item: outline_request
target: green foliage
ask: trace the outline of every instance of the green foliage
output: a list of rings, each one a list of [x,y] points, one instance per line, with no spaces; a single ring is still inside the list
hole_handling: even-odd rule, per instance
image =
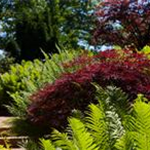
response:
[[[9,71],[10,67],[14,62],[14,58],[6,56],[2,58],[0,58],[0,66],[1,70],[0,68],[0,73],[3,74],[8,71]]]
[[[50,140],[47,140],[41,139],[41,143],[43,144],[41,144],[44,150],[56,150],[54,146],[54,144],[53,146]]]
[[[139,95],[135,102],[133,106],[133,108],[132,112],[130,116],[128,114],[127,119],[127,121],[125,125],[126,129],[126,132],[124,136],[120,139],[116,145],[116,146],[119,150],[126,149],[134,149],[132,148],[139,150],[149,150],[150,148],[150,103],[144,100],[146,100],[146,99],[142,97],[144,96]]]
[[[51,60],[48,55],[44,53],[45,57],[45,62],[42,62],[38,60],[33,61],[35,62],[26,61],[28,62],[23,61],[22,64],[16,64],[12,66],[10,71],[1,76],[1,88],[0,92],[2,93],[1,96],[1,105],[5,104],[10,113],[14,116],[17,116],[17,119],[13,121],[13,131],[19,134],[20,135],[26,135],[33,136],[38,135],[36,136],[40,137],[42,132],[37,126],[33,126],[28,120],[27,115],[27,108],[31,102],[29,99],[30,95],[36,90],[46,85],[44,84],[52,83],[64,73],[69,72],[73,72],[76,70],[74,69],[69,70],[66,68],[64,68],[62,64],[65,62],[67,63],[67,62],[71,61],[84,52],[82,51],[75,51],[72,50],[68,51],[62,51],[58,54],[51,55]],[[36,132],[39,131],[38,133]]]
[[[42,149],[38,146],[40,145],[34,142],[32,141],[34,140],[29,139],[28,141],[23,143],[22,146],[25,150],[40,150]],[[45,143],[44,146],[46,147]],[[49,150],[51,150],[50,148]]]
[[[107,149],[108,147],[108,145],[106,144],[109,138],[107,134],[107,127],[106,123],[104,119],[105,119],[105,113],[102,111],[104,111],[102,107],[99,110],[99,107],[93,104],[92,103],[89,107],[90,113],[88,111],[87,115],[88,113],[88,117],[86,117],[87,125],[88,128],[90,129],[95,141],[101,148],[102,149]],[[102,144],[103,143],[105,144]]]
[[[44,54],[45,56],[45,60],[46,60],[43,66],[43,68],[39,83],[40,84],[47,83],[51,83],[55,81],[55,80],[59,78],[62,73],[73,72],[75,71],[75,69],[69,70],[63,66],[63,63],[67,62],[66,63],[71,61],[76,58],[80,55],[82,55],[83,51],[81,50],[68,50],[70,51],[65,50],[63,51],[59,49],[59,54],[53,54],[50,60],[48,56]]]
[[[4,40],[3,48],[8,52],[10,52],[13,56],[19,60],[25,59],[26,60],[32,60],[36,58],[41,58],[41,53],[40,49],[42,49],[48,53],[54,53],[58,52],[56,44],[60,46],[60,47],[75,48],[75,49],[79,48],[78,42],[81,40],[90,41],[90,36],[89,31],[92,30],[92,17],[90,17],[93,7],[91,0],[74,0],[70,1],[62,0],[32,0],[28,1],[12,0],[10,4],[7,2],[3,2],[0,6],[7,10],[8,13],[2,18],[3,26],[3,31],[7,33],[6,37],[3,37],[2,40]]]
[[[146,54],[149,54],[150,52],[150,46],[146,46],[140,51]]]
[[[84,149],[103,150],[132,150],[130,149],[139,150],[150,150],[150,103],[142,95],[138,95],[138,97],[130,110],[122,120],[120,115],[110,108],[111,106],[104,107],[103,103],[103,99],[100,99],[98,105],[92,104],[89,105],[89,110],[86,114],[85,118],[78,120],[80,119],[73,118],[69,119],[69,128],[67,128],[65,133],[61,133],[55,129],[52,133],[50,142],[43,140],[42,139],[43,147],[44,148],[45,141],[53,147],[53,149],[70,150]],[[119,103],[116,100],[115,104]],[[118,109],[116,104],[115,108]],[[118,93],[118,98],[120,98],[119,95]],[[111,94],[113,95],[113,91]],[[121,94],[124,95],[124,93]]]
[[[124,99],[125,95],[121,90],[117,88],[113,87],[112,88],[108,87],[110,95],[106,95],[102,97],[102,93],[100,97],[102,98],[98,100],[100,101],[97,105],[93,104],[89,105],[89,109],[86,113],[86,117],[85,117],[81,119],[72,118],[68,120],[69,122],[69,126],[66,130],[66,133],[61,133],[55,129],[52,133],[51,137],[51,141],[55,147],[56,147],[67,150],[76,150],[78,149],[83,150],[87,149],[92,150],[96,150],[101,149],[108,150],[114,148],[114,145],[118,139],[120,139],[124,134],[124,128],[121,121],[122,121],[120,116],[116,112],[117,108],[115,109],[110,105],[104,105],[104,103],[108,103],[108,102],[104,100],[109,99],[110,99],[115,96],[117,101],[112,101],[112,105],[114,102],[114,104],[121,103],[121,99]],[[120,96],[121,91],[122,93],[122,97],[120,97]],[[100,89],[100,87],[96,87],[98,88]],[[99,89],[98,93],[100,93]],[[101,93],[103,92],[102,90]]]
[[[3,150],[12,150],[9,148],[10,149],[3,147],[5,146],[0,145],[0,149]]]
[[[99,145],[100,149],[112,149],[117,139],[119,139],[124,133],[124,128],[122,122],[122,114],[124,113],[120,113],[120,106],[121,106],[122,102],[124,102],[125,106],[124,104],[121,108],[124,109],[126,109],[127,102],[127,96],[121,89],[114,87],[109,86],[104,90],[98,86],[96,86],[97,90],[97,98],[99,101],[99,105],[96,105],[92,104],[89,106],[89,110],[87,113],[86,121],[87,123],[87,127],[90,129],[91,133],[94,137],[95,143],[97,143]]]
[[[113,109],[113,110],[117,112],[121,118],[124,118],[130,111],[130,105],[128,101],[128,95],[119,88],[112,86],[107,86],[107,88],[102,88],[96,84],[94,83],[95,86],[97,90],[96,96],[99,101],[100,99],[101,103],[101,105],[103,105],[105,111],[107,111],[108,109],[108,111]],[[102,99],[104,101],[101,101]]]
[[[21,64],[14,64],[10,66],[10,70],[2,75],[1,74],[0,81],[0,94],[1,92],[0,99],[0,105],[6,104],[9,105],[12,103],[11,106],[7,106],[12,114],[16,116],[25,116],[26,112],[26,108],[29,103],[28,97],[34,91],[48,83],[53,83],[56,79],[60,77],[61,74],[70,71],[63,67],[62,63],[70,61],[75,58],[80,54],[83,52],[79,51],[74,51],[72,50],[68,51],[64,50],[66,51],[61,51],[59,52],[61,53],[52,55],[50,59],[47,54],[43,54],[45,55],[45,62],[38,60],[37,59],[32,62],[30,61],[24,61],[23,60]]]
[[[84,150],[98,150],[96,144],[94,144],[94,140],[90,133],[87,131],[86,126],[84,123],[79,120],[75,118],[70,118],[69,121],[69,125],[70,129],[69,131],[71,135],[71,138],[69,134],[61,133],[59,131],[55,130],[54,131],[52,134],[52,139],[54,140],[54,144],[53,146],[51,142],[48,144],[53,147],[54,150],[55,148],[56,147],[61,148],[67,150],[79,150],[77,149]],[[42,140],[43,146],[45,150],[47,150],[45,146],[44,146],[46,141],[44,140]],[[55,144],[55,147],[54,146]]]
[[[150,46],[146,46],[140,51],[145,54],[146,54],[149,59],[150,59]]]
[[[11,103],[12,104],[6,104],[6,106],[5,106],[8,110],[10,113],[11,114],[13,114],[13,116],[19,117],[23,118],[22,119],[26,117],[26,113],[27,107],[29,104],[28,96],[30,95],[30,92],[15,92],[17,93],[10,94],[11,98],[12,98]]]
[[[1,76],[0,80],[1,88],[2,86],[1,93],[2,91],[1,99],[0,103],[3,104],[8,104],[11,100],[11,99],[8,94],[8,93],[11,94],[18,92],[20,92],[24,90],[29,92],[36,88],[34,87],[32,87],[39,83],[35,81],[40,77],[40,73],[42,72],[42,65],[43,63],[37,60],[36,60],[33,62],[28,61],[28,62],[23,61],[21,65],[19,64],[17,64],[11,65],[10,70],[11,71],[7,72]]]

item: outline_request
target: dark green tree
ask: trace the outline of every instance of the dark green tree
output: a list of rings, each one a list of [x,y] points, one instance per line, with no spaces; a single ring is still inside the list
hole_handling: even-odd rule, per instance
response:
[[[42,48],[45,52],[49,52],[54,53],[58,52],[56,45],[60,45],[58,43],[58,27],[53,23],[53,19],[52,17],[50,8],[49,8],[47,3],[45,0],[41,0],[37,1],[35,0],[32,0],[28,1],[16,1],[15,6],[15,15],[16,19],[15,24],[15,36],[16,40],[14,40],[18,43],[20,50],[20,59],[31,60],[35,58],[41,58],[42,55],[41,50]]]
[[[47,53],[58,53],[57,46],[62,47],[66,47],[79,48],[78,41],[81,40],[89,40],[90,36],[89,32],[92,27],[92,23],[90,15],[90,11],[92,8],[91,2],[88,0],[41,0],[15,0],[11,3],[11,7],[8,8],[9,12],[11,12],[8,16],[3,18],[3,20],[5,23],[5,27],[7,34],[7,42],[5,42],[5,50],[9,52],[16,58],[19,60],[25,59],[26,60],[32,60],[36,58],[42,58],[41,48]]]

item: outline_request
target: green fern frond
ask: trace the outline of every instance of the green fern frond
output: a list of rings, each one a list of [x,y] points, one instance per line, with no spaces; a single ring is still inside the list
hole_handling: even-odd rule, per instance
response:
[[[141,101],[136,101],[134,105],[133,106],[132,118],[131,123],[133,124],[130,124],[130,128],[132,125],[132,128],[131,129],[135,131],[137,131],[142,134],[148,132],[150,132],[150,103],[146,103]]]
[[[50,140],[40,139],[42,148],[44,149],[42,150],[56,150],[55,146],[54,146]]]
[[[105,106],[103,107],[107,110],[109,106],[113,106],[116,110],[116,111],[121,118],[122,118],[126,117],[124,116],[130,113],[131,104],[130,106],[128,99],[128,95],[119,88],[114,86],[108,86],[105,88],[104,89],[98,85],[94,83],[95,88],[96,86],[97,91],[96,98],[101,101],[101,103]]]
[[[116,150],[137,150],[136,143],[135,145],[134,137],[136,136],[134,132],[126,132],[126,134],[124,135],[116,142],[115,147]]]
[[[91,104],[89,107],[89,112],[87,112],[88,117],[86,117],[86,124],[88,128],[89,128],[91,133],[94,138],[95,143],[96,143],[99,145],[100,149],[111,149],[114,145],[117,139],[119,139],[124,133],[124,129],[122,125],[121,120],[117,113],[114,111],[113,107],[108,111],[104,111],[104,110],[101,104],[97,105]]]
[[[89,128],[92,135],[94,139],[95,143],[97,143],[100,147],[100,149],[106,149],[108,144],[107,126],[105,120],[105,114],[103,108],[102,109],[101,104],[99,107],[93,104],[89,105],[89,111],[85,114],[87,114],[86,121],[86,126]]]
[[[45,57],[46,59],[46,60],[43,66],[43,69],[41,73],[41,77],[39,81],[37,81],[43,84],[44,83],[51,83],[55,81],[62,73],[67,72],[72,72],[76,70],[71,69],[73,70],[69,70],[66,68],[64,68],[62,64],[66,62],[68,62],[79,56],[82,52],[83,51],[79,51],[69,50],[71,51],[64,50],[60,50],[59,54],[53,54],[51,57],[51,59],[48,59],[47,53]]]
[[[88,132],[84,123],[83,123],[79,120],[75,118],[71,118],[70,120],[69,118],[69,124],[72,130],[72,134],[73,142],[75,146],[76,148],[77,146],[77,150],[98,150],[97,146],[98,145],[94,144],[94,140],[90,133]]]
[[[137,133],[137,136],[135,136],[135,139],[139,149],[141,150],[145,149],[143,150],[149,150],[150,148],[150,103],[143,102],[142,99],[140,101],[139,97],[138,97],[133,107],[132,117],[130,117],[129,126],[129,128],[128,129],[133,131]]]
[[[88,132],[86,127],[84,123],[83,123],[78,119],[74,118],[70,118],[72,119],[69,119],[69,132],[67,129],[67,133],[60,133],[59,131],[55,130],[52,132],[52,136],[51,136],[53,141],[56,146],[65,150],[98,150],[97,146],[94,142],[94,140],[90,133]]]
[[[139,95],[135,102],[133,106],[133,110],[132,110],[131,114],[126,116],[127,120],[126,118],[125,126],[126,132],[124,136],[116,143],[116,147],[120,150],[123,150],[119,147],[123,147],[124,149],[125,150],[132,150],[133,148],[133,146],[135,150],[149,150],[150,148],[150,104],[143,96]]]
[[[148,132],[143,134],[137,133],[136,132],[135,138],[136,143],[135,141],[136,144],[137,142],[137,148],[138,146],[137,150],[150,150],[150,132]]]
[[[53,142],[54,140],[54,143],[56,146],[66,150],[76,150],[76,149],[72,141],[71,142],[71,138],[70,140],[67,133],[60,133],[59,131],[55,130],[52,132],[52,137],[51,135]]]
[[[89,107],[89,112],[87,112],[88,117],[86,117],[87,126],[90,130],[90,133],[91,131],[93,136],[95,140],[95,142],[99,145],[101,149],[111,149],[114,145],[116,142],[116,140],[120,138],[124,133],[125,132],[122,123],[123,116],[125,116],[126,112],[129,108],[127,104],[127,96],[123,93],[121,89],[114,87],[110,86],[105,89],[105,90],[100,87],[99,86],[94,84],[95,87],[96,85],[97,92],[97,96],[96,96],[99,101],[99,105],[96,106],[96,105],[91,104]],[[126,111],[120,109],[121,106],[122,108],[122,103],[121,105],[122,100],[125,105],[126,103]],[[124,111],[123,113],[121,112]]]
[[[26,112],[27,106],[28,106],[30,102],[28,98],[27,100],[27,98],[30,93],[26,92],[20,93],[22,92],[18,93],[20,92],[15,92],[17,93],[11,94],[10,95],[13,99],[13,103],[12,103],[9,105],[7,105],[5,106],[12,115],[13,113],[13,116],[21,117],[21,118],[26,116]]]
[[[116,142],[116,140],[120,138],[124,133],[124,131],[125,133],[124,128],[122,124],[121,119],[117,113],[112,109],[112,110],[104,112],[106,113],[106,121],[108,129],[106,130],[108,130],[109,138],[109,142],[112,147]]]

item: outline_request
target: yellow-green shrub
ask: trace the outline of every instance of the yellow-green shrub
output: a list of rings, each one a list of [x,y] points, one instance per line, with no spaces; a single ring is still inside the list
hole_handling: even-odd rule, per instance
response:
[[[13,104],[11,105],[13,106],[9,107],[11,111],[17,107],[21,105],[25,107],[26,106],[28,102],[27,97],[34,91],[48,83],[52,83],[53,82],[63,73],[73,71],[63,67],[63,63],[68,62],[72,60],[82,53],[84,52],[82,51],[76,51],[72,50],[68,51],[64,50],[66,51],[60,51],[60,53],[59,54],[55,54],[49,57],[47,54],[43,53],[45,56],[45,60],[41,61],[37,59],[32,62],[33,61],[22,61],[21,64],[14,64],[10,66],[10,70],[4,74],[0,76],[0,104],[1,106],[5,104],[8,105]],[[17,110],[15,114],[16,116],[17,114],[16,113],[21,113]],[[21,108],[19,110],[23,109],[25,108]],[[13,113],[15,112],[14,110]]]

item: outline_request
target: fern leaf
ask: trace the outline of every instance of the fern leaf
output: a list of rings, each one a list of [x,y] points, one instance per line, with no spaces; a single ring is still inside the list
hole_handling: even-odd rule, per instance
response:
[[[133,117],[135,118],[134,127],[133,129],[136,130],[142,134],[147,132],[150,131],[150,103],[147,104],[147,103],[140,101],[136,101],[133,107]]]
[[[150,103],[143,102],[141,98],[141,100],[138,99],[140,98],[138,98],[135,103],[133,107],[133,109],[132,118],[131,116],[129,122],[128,126],[128,130],[136,132],[137,136],[134,137],[135,140],[137,145],[140,150],[149,150],[150,148]]]
[[[124,136],[116,143],[116,146],[118,150],[128,150],[132,149],[141,150],[149,150],[150,148],[150,103],[145,102],[145,98],[144,99],[140,96],[139,95],[135,102],[133,106],[133,109],[131,115],[128,115],[125,124],[126,132]],[[144,101],[142,101],[143,99]]]
[[[150,132],[146,132],[148,133],[142,134],[137,133],[135,137],[136,142],[137,144],[138,150],[150,150]]]
[[[89,107],[89,112],[87,112],[88,117],[86,117],[87,126],[90,130],[91,133],[94,138],[95,143],[96,143],[99,145],[100,149],[111,149],[111,147],[113,147],[117,139],[118,139],[123,135],[124,131],[121,121],[121,120],[118,115],[114,110],[113,107],[109,107],[111,108],[110,110],[105,112],[101,104],[97,106],[93,104],[92,103]]]
[[[136,136],[135,133],[131,132],[126,132],[126,134],[122,136],[123,137],[118,140],[117,141],[115,145],[115,148],[118,150],[136,150],[137,148],[135,143],[134,142],[134,137]]]
[[[45,150],[56,150],[56,149],[50,140],[40,139],[42,148]]]
[[[98,145],[94,144],[94,140],[90,133],[88,132],[84,123],[83,123],[79,120],[75,118],[71,118],[70,120],[69,118],[69,124],[72,130],[72,134],[73,142],[75,146],[76,148],[77,146],[77,150],[98,150],[97,146]]]
[[[125,116],[130,113],[130,110],[131,106],[128,101],[128,97],[126,93],[123,92],[120,88],[112,86],[108,86],[104,89],[98,85],[94,83],[95,88],[96,86],[97,92],[96,97],[100,102],[103,106],[104,104],[104,109],[106,109],[106,112],[109,106],[113,106],[116,110],[116,112],[123,120]]]
[[[69,138],[67,134],[68,133],[60,133],[59,131],[55,130],[52,132],[52,139],[54,142],[54,143],[56,146],[66,150],[76,150],[76,149],[73,143]]]
[[[87,113],[88,116],[86,118],[86,124],[88,128],[89,128],[92,135],[95,141],[100,147],[100,149],[106,149],[108,143],[107,140],[108,142],[108,137],[106,131],[107,133],[107,126],[105,120],[105,115],[103,110],[102,107],[99,107],[93,104],[92,104],[90,105],[89,106],[89,111]]]
[[[124,133],[124,129],[122,123],[123,118],[125,118],[125,115],[129,108],[127,100],[127,96],[121,89],[111,86],[107,87],[105,90],[98,85],[96,84],[94,84],[97,90],[97,95],[96,97],[99,101],[99,105],[90,105],[90,110],[87,114],[88,116],[86,119],[88,128],[90,129],[95,140],[101,148],[102,149],[111,149],[114,145],[116,142],[116,140],[120,138]],[[124,105],[123,107],[122,105],[122,101]],[[124,110],[125,108],[125,112]]]
[[[116,142],[116,140],[120,138],[124,133],[125,132],[123,127],[122,124],[121,119],[118,114],[114,111],[113,112],[113,107],[112,110],[107,111],[105,112],[106,114],[106,118],[107,128],[109,129],[107,129],[109,133],[109,142],[111,146],[112,147]]]

